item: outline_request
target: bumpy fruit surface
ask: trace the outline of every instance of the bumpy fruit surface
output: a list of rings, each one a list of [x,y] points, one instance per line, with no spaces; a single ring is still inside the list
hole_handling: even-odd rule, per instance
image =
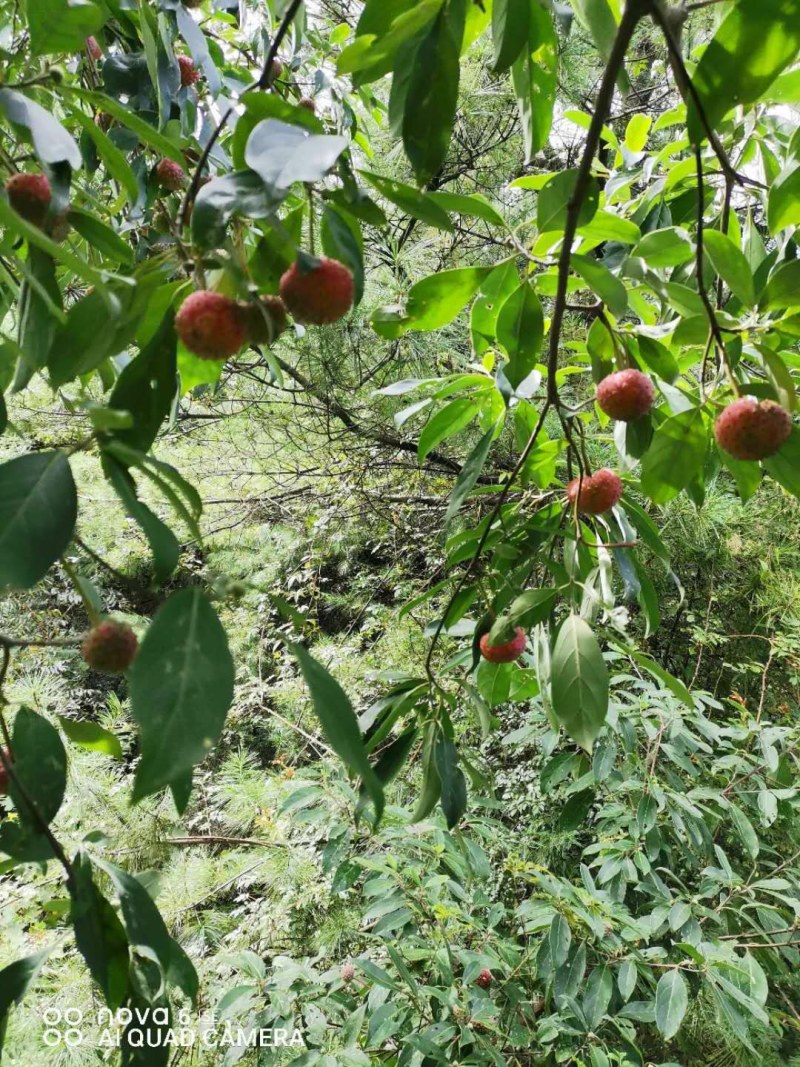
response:
[[[136,655],[138,647],[137,637],[128,625],[111,620],[105,620],[92,629],[84,641],[82,647],[83,658],[92,669],[108,673],[120,673],[128,669]]]
[[[241,309],[236,302],[221,294],[202,289],[190,295],[182,305],[175,318],[175,324],[178,335],[189,350],[203,359],[224,360],[237,353],[247,340],[246,325]]]
[[[792,427],[791,415],[779,404],[770,400],[757,401],[751,397],[742,397],[726,407],[715,422],[715,437],[720,447],[736,459],[747,461],[757,461],[774,455],[790,436]]]
[[[505,663],[512,662],[518,659],[525,649],[527,641],[525,631],[520,627],[516,627],[513,639],[500,644],[490,644],[490,633],[483,634],[479,643],[481,654],[487,661],[495,663]]]
[[[288,327],[288,319],[285,305],[279,296],[271,295],[265,295],[254,303],[240,305],[245,324],[248,340],[255,344],[271,344]]]
[[[348,982],[352,981],[355,976],[355,968],[353,964],[348,962],[342,966],[341,973],[341,977],[343,981]]]
[[[476,980],[476,984],[485,990],[491,986],[493,978],[491,971],[487,969],[482,969]]]
[[[182,55],[178,57],[178,62],[180,70],[181,86],[185,87],[193,85],[200,79],[200,72],[190,57]]]
[[[316,113],[316,104],[314,100],[310,97],[301,97],[298,102],[298,106],[304,108],[312,113]]]
[[[93,60],[98,61],[102,58],[104,54],[102,49],[94,36],[89,36],[86,40],[86,47],[89,54]]]
[[[7,771],[4,763],[0,760],[0,796],[7,795],[9,791],[10,777]],[[9,750],[3,747],[2,751],[7,763],[11,759]]]
[[[184,185],[185,179],[185,175],[183,170],[177,162],[167,158],[163,158],[157,165],[155,169],[155,174],[158,184],[167,191],[177,191]]]
[[[621,480],[617,474],[609,469],[603,468],[592,475],[579,479],[574,479],[568,484],[567,492],[569,503],[574,504],[577,498],[578,511],[585,514],[598,515],[608,510],[618,503],[621,497],[623,488]]]
[[[323,256],[308,270],[296,261],[282,276],[280,284],[280,294],[287,308],[297,322],[305,324],[323,325],[335,323],[348,313],[353,304],[354,292],[353,276],[349,269],[339,261]]]
[[[635,369],[626,369],[609,375],[598,384],[596,395],[597,403],[604,413],[617,420],[627,422],[637,419],[647,414],[653,407],[655,400],[655,390],[650,377]]]
[[[51,185],[46,175],[42,174],[18,173],[8,179],[5,186],[10,204],[15,211],[27,221],[37,226],[42,226],[48,212],[52,196]]]

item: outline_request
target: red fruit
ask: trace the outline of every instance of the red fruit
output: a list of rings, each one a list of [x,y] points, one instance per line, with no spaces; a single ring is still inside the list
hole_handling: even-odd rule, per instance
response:
[[[596,397],[599,408],[612,418],[626,422],[637,419],[647,414],[652,408],[655,401],[655,390],[650,377],[635,369],[628,369],[613,373],[602,380],[597,387]]]
[[[736,459],[748,461],[760,460],[771,456],[777,452],[790,436],[792,428],[791,415],[779,404],[770,400],[757,401],[751,397],[742,397],[729,404],[717,418],[714,430],[718,445]]]
[[[603,468],[592,475],[574,479],[568,484],[567,491],[569,503],[574,504],[577,496],[578,502],[578,510],[582,513],[587,514],[598,515],[610,509],[620,500],[623,488],[621,480],[617,474],[607,468]]]
[[[280,295],[291,314],[299,323],[320,325],[336,323],[352,308],[354,294],[353,273],[343,264],[326,256],[317,260],[309,259],[296,262],[285,272],[280,281]]]
[[[93,628],[84,640],[82,647],[83,658],[92,669],[108,673],[120,673],[128,669],[137,654],[138,642],[136,635],[128,625],[111,620],[105,620]]]
[[[288,327],[288,319],[285,306],[280,296],[270,295],[260,297],[255,303],[240,305],[245,324],[248,340],[255,344],[271,344]]]
[[[9,791],[10,777],[4,763],[0,760],[0,796],[7,795]],[[11,762],[11,756],[9,751],[6,747],[1,750],[7,762]]]
[[[200,77],[200,72],[190,57],[182,55],[177,59],[180,69],[181,86],[186,87],[197,83]]]
[[[353,980],[355,976],[355,968],[351,962],[347,962],[342,966],[341,973],[341,977],[344,982],[349,982]]]
[[[46,218],[51,202],[52,192],[49,180],[45,174],[18,173],[9,178],[5,186],[11,207],[22,217],[27,221],[37,226],[41,226]]]
[[[86,40],[86,46],[89,56],[95,61],[99,61],[104,55],[103,51],[95,37],[89,36]]]
[[[525,631],[520,627],[516,627],[514,637],[509,641],[499,644],[490,645],[490,633],[484,633],[479,642],[481,654],[487,661],[497,663],[506,663],[515,661],[520,657],[526,646],[527,641]]]
[[[226,296],[207,290],[201,290],[191,294],[182,305],[175,318],[176,329],[186,348],[203,359],[224,360],[237,353],[242,347],[247,339],[245,319],[238,304]]]
[[[179,190],[184,185],[185,179],[185,173],[179,164],[172,160],[164,157],[157,165],[155,169],[155,174],[158,184],[163,188],[172,192]]]
[[[484,989],[488,989],[492,985],[493,977],[491,971],[484,968],[477,977],[476,982],[477,985]]]
[[[298,102],[298,106],[304,108],[312,113],[316,113],[316,103],[312,98],[308,97],[301,97]]]

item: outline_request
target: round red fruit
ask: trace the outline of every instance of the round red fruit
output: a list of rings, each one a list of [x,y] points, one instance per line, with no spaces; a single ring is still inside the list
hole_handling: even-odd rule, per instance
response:
[[[180,70],[180,82],[182,87],[186,87],[196,84],[200,77],[200,72],[190,57],[182,55],[177,59]]]
[[[224,360],[236,354],[242,347],[247,339],[245,319],[238,304],[222,294],[202,289],[190,295],[182,305],[175,318],[176,330],[185,347],[202,359]]]
[[[352,308],[354,296],[353,276],[350,270],[339,261],[326,257],[317,260],[309,259],[305,262],[296,262],[283,275],[280,282],[280,294],[287,308],[297,322],[305,324],[322,325],[336,323]]]
[[[247,303],[240,305],[245,324],[248,339],[251,343],[268,345],[274,342],[280,334],[284,332],[289,324],[285,305],[280,297],[275,295],[267,295],[261,297],[253,303]]]
[[[757,401],[751,397],[742,397],[729,404],[717,418],[715,425],[715,436],[719,447],[735,458],[744,461],[755,461],[767,458],[775,454],[790,436],[792,428],[791,415],[779,404],[770,400]]]
[[[500,663],[506,663],[515,661],[520,657],[525,649],[527,641],[525,631],[520,627],[516,627],[514,636],[511,640],[498,644],[490,644],[490,633],[483,634],[479,643],[482,656],[489,662]]]
[[[46,218],[52,198],[52,192],[49,180],[45,174],[18,173],[12,176],[6,183],[5,187],[11,207],[23,218],[34,225],[41,226]]]
[[[135,657],[138,649],[138,640],[130,626],[111,620],[105,620],[93,628],[84,640],[82,647],[83,658],[92,669],[106,673],[121,673],[128,669]]]
[[[492,972],[484,967],[479,974],[476,980],[476,984],[482,988],[487,989],[491,986],[493,979]]]
[[[578,511],[585,514],[598,515],[605,512],[617,504],[621,497],[623,488],[621,480],[617,474],[609,469],[603,468],[592,475],[574,479],[568,484],[567,493],[569,504],[574,505],[577,499]]]
[[[649,413],[655,403],[655,390],[650,377],[635,369],[626,369],[609,375],[598,384],[596,395],[597,403],[603,412],[614,419],[626,422],[635,420]]]
[[[181,189],[185,182],[185,174],[179,163],[167,158],[163,158],[157,165],[155,169],[155,174],[158,184],[164,189],[171,192]]]
[[[92,59],[97,62],[102,58],[104,54],[102,49],[94,36],[89,36],[86,40],[86,47],[89,54]]]

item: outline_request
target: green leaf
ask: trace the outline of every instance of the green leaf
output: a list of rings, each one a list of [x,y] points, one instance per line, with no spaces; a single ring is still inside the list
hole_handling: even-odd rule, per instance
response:
[[[323,253],[347,265],[353,273],[355,286],[354,304],[357,306],[362,300],[364,291],[364,270],[363,239],[358,222],[350,213],[340,206],[330,203],[325,206],[320,225]]]
[[[66,163],[74,170],[82,166],[82,158],[78,145],[51,112],[16,90],[10,89],[0,89],[0,108],[10,122],[29,130],[35,152],[41,163],[52,165]]]
[[[99,31],[108,17],[100,6],[87,0],[27,0],[27,19],[31,50],[34,56],[81,51],[85,48],[85,38]]]
[[[75,86],[61,86],[61,91],[89,103],[99,111],[110,115],[137,135],[140,140],[163,156],[167,157],[185,167],[186,161],[180,146],[145,120],[133,109],[110,96],[100,92],[81,89]]]
[[[474,295],[493,268],[467,267],[445,271],[429,276],[414,284],[409,291],[404,317],[400,321],[402,330],[429,331],[438,329],[452,321]]]
[[[718,449],[719,455],[724,465],[730,472],[735,480],[738,492],[743,502],[747,502],[759,488],[762,478],[762,473],[758,463],[737,460],[723,449]],[[800,479],[797,485],[800,489]]]
[[[691,408],[667,419],[656,428],[652,443],[642,460],[641,481],[642,491],[656,503],[666,503],[686,487],[703,467],[707,445],[707,437],[703,416],[700,408]]]
[[[419,184],[427,183],[439,170],[447,155],[457,106],[460,71],[460,55],[466,16],[466,0],[446,0],[414,53],[409,72],[402,126],[402,137],[405,150]]]
[[[581,276],[587,284],[611,311],[616,316],[624,315],[628,307],[628,298],[627,291],[623,283],[600,261],[587,256],[572,254],[571,263],[573,267]]]
[[[376,822],[380,821],[384,806],[383,786],[369,763],[358,725],[358,721],[349,699],[333,676],[299,644],[291,644],[290,648],[298,662],[309,690],[317,717],[328,742],[350,771],[359,775],[374,803]]]
[[[548,933],[548,941],[551,959],[554,967],[559,969],[566,961],[569,953],[572,937],[569,924],[562,914],[557,913],[552,920]]]
[[[794,426],[789,438],[775,455],[763,461],[763,465],[772,478],[791,494],[800,498],[800,428]]]
[[[504,219],[495,207],[484,197],[480,194],[467,195],[441,191],[437,191],[427,194],[428,200],[441,206],[446,212],[479,218],[495,226],[504,227]]]
[[[14,770],[22,785],[26,796],[34,805],[41,821],[49,825],[60,809],[66,788],[67,757],[63,744],[57,730],[45,718],[22,706],[17,713],[14,723],[12,739],[12,750],[14,754]],[[21,823],[34,835],[40,832],[39,820],[35,819],[13,782],[10,786],[10,793]]]
[[[639,333],[636,339],[639,355],[646,368],[650,369],[658,376],[664,380],[671,383],[677,378],[680,369],[676,358],[670,350],[663,343]]]
[[[533,285],[526,281],[521,284],[501,306],[497,320],[497,341],[506,351],[510,360],[503,368],[505,375],[514,390],[532,373],[540,355],[544,331],[544,319],[541,303]]]
[[[800,307],[800,260],[790,260],[779,265],[772,273],[767,284],[765,292],[760,302],[767,308],[781,310],[788,308]]]
[[[251,169],[217,177],[202,187],[196,197],[192,211],[191,226],[193,240],[202,248],[213,248],[224,243],[228,223],[235,215],[254,219],[271,218],[288,193],[287,189],[278,189],[266,183],[261,176]]]
[[[436,742],[435,751],[436,768],[441,785],[440,800],[448,828],[452,829],[457,825],[467,808],[467,790],[465,776],[458,765],[459,759],[456,747],[450,739],[440,736]]]
[[[527,40],[528,33],[529,15],[531,7],[530,0],[494,0],[492,11],[492,32],[494,47],[493,71],[498,74],[508,69],[520,53]]]
[[[480,406],[471,398],[459,398],[449,403],[442,408],[429,420],[421,434],[418,445],[418,455],[420,462],[444,440],[458,433],[466,427],[480,412]]]
[[[71,107],[69,111],[70,118],[79,124],[84,132],[93,142],[99,157],[109,174],[125,191],[130,205],[135,205],[139,197],[139,185],[135,174],[125,156],[93,119],[75,107]]]
[[[0,464],[0,590],[10,588],[29,588],[43,578],[52,564],[65,552],[72,537],[77,517],[77,495],[69,463],[63,452],[31,453]]]
[[[95,864],[108,875],[118,896],[128,938],[132,948],[157,960],[166,981],[178,987],[191,1001],[196,1002],[199,988],[198,977],[193,964],[179,944],[170,936],[159,910],[144,885],[133,875],[106,861],[95,859]]]
[[[123,759],[123,752],[118,738],[112,733],[98,724],[90,721],[69,719],[63,716],[59,716],[59,721],[64,732],[71,741],[86,750],[99,752],[117,759]]]
[[[706,47],[692,75],[698,101],[691,94],[687,103],[687,125],[689,136],[695,144],[706,137],[705,125],[701,118],[701,109],[711,130],[717,131],[723,119],[732,108],[755,103],[785,68],[794,61],[800,48],[800,0],[737,0]]]
[[[338,74],[353,73],[355,85],[362,85],[381,77],[392,69],[401,47],[422,32],[436,16],[445,0],[368,0],[357,25],[355,41],[341,52],[337,62]]]
[[[87,212],[73,208],[69,212],[68,218],[71,225],[87,242],[95,251],[118,263],[125,265],[129,268],[133,266],[134,255],[131,246],[124,240],[109,226]]]
[[[551,696],[553,711],[569,736],[586,751],[591,751],[593,743],[605,721],[608,711],[609,679],[598,641],[588,624],[579,615],[571,614],[563,623],[558,632],[552,654],[551,669]]]
[[[601,964],[593,969],[588,978],[582,1005],[589,1029],[595,1030],[599,1027],[607,1013],[613,991],[613,975],[607,964]]]
[[[777,233],[786,227],[800,225],[800,163],[792,162],[782,171],[771,185],[768,194],[768,208],[767,215],[769,228],[772,233]]]
[[[620,641],[614,640],[612,643],[637,663],[650,674],[661,682],[690,709],[695,710],[695,703],[688,688],[679,680],[647,655],[636,650]]]
[[[148,506],[138,499],[136,484],[127,469],[109,454],[105,453],[102,460],[103,471],[111,486],[119,498],[127,514],[140,526],[148,541],[153,557],[154,574],[157,582],[163,582],[176,569],[180,555],[180,547],[174,534],[151,510]]]
[[[656,987],[655,1008],[656,1025],[663,1038],[668,1041],[678,1032],[688,1007],[688,994],[686,982],[678,969],[671,969],[662,975]]]
[[[573,9],[578,20],[589,33],[598,49],[605,60],[609,59],[617,31],[617,20],[609,0],[573,0]],[[630,91],[630,82],[623,67],[617,78],[617,83],[621,92],[625,95]]]
[[[547,144],[552,124],[557,79],[558,41],[551,16],[545,8],[533,0],[528,0],[530,22],[527,43],[523,39],[523,49],[512,64],[512,82],[517,102],[522,130],[526,162],[530,162],[535,154]]]
[[[509,258],[496,266],[481,284],[477,297],[472,306],[470,318],[470,328],[472,344],[475,355],[479,357],[486,352],[494,348],[496,343],[496,327],[499,311],[508,297],[519,287],[519,277],[515,261]]]
[[[544,184],[539,193],[537,205],[537,226],[540,233],[563,232],[567,217],[567,209],[574,192],[578,171],[573,169],[557,173]],[[599,203],[599,187],[596,180],[592,178],[589,183],[588,191],[581,204],[578,216],[578,226],[587,226],[596,214]]]
[[[206,758],[220,736],[233,696],[234,670],[225,632],[211,603],[198,589],[185,589],[173,595],[158,611],[146,634],[130,672],[130,692],[133,715],[139,727],[141,755],[134,786],[134,800],[139,800],[181,780],[184,774]]]
[[[37,978],[50,950],[46,950],[24,958],[11,963],[0,971],[0,1055],[2,1052],[10,1010],[14,1005],[19,1005],[29,988]]]
[[[684,228],[668,227],[651,231],[643,236],[631,253],[633,257],[644,259],[649,266],[659,268],[679,266],[691,260],[695,253],[690,234]]]
[[[755,860],[759,854],[760,846],[758,836],[752,824],[742,810],[732,803],[728,810],[735,830],[751,860]]]
[[[704,248],[716,272],[745,307],[752,307],[755,303],[756,297],[752,272],[745,256],[727,235],[715,230],[707,230],[704,234]]]
[[[368,181],[385,198],[395,204],[410,216],[437,228],[451,232],[453,228],[450,218],[431,196],[420,191],[409,185],[366,171],[359,171],[360,175]]]
[[[517,596],[506,612],[509,626],[521,626],[526,630],[547,620],[552,610],[556,596],[556,590],[551,588],[540,588],[527,591]]]
[[[116,1010],[124,1001],[128,991],[129,961],[129,946],[123,927],[113,907],[97,888],[94,882],[91,862],[83,852],[79,852],[73,862],[74,877],[70,885],[71,901],[71,918],[77,946],[85,960],[92,976],[102,992],[109,1008]]]
[[[479,478],[498,428],[497,423],[479,441],[465,462],[457,478],[451,494],[445,518],[445,526],[454,517]]]
[[[149,450],[164,419],[168,414],[177,390],[176,339],[173,312],[169,309],[156,334],[137,356],[126,365],[119,377],[108,401],[109,408],[130,412],[134,417],[133,427],[114,431],[114,439],[132,448],[145,452]]]
[[[632,116],[627,125],[625,133],[624,142],[625,148],[632,153],[638,153],[644,150],[652,123],[652,117],[644,114],[637,114]]]

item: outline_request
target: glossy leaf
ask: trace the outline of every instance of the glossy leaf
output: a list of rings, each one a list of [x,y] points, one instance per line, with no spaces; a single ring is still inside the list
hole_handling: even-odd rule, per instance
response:
[[[37,452],[15,458],[0,465],[0,588],[29,588],[43,578],[52,564],[65,552],[71,540],[77,517],[77,495],[69,463],[63,452]]]
[[[141,753],[134,786],[134,799],[139,800],[172,784],[206,758],[218,739],[233,697],[234,669],[225,632],[211,603],[198,589],[186,589],[172,595],[156,614],[142,642],[130,673],[130,692],[133,715],[138,725]]]
[[[589,626],[579,615],[571,614],[562,624],[557,634],[552,654],[551,696],[553,711],[571,739],[587,751],[591,751],[593,743],[605,721],[608,710],[609,676],[597,639]]]
[[[506,351],[510,360],[503,368],[505,376],[514,390],[530,375],[540,357],[544,331],[544,318],[541,303],[533,285],[526,281],[521,284],[502,305],[499,311],[496,325],[497,341]]]

